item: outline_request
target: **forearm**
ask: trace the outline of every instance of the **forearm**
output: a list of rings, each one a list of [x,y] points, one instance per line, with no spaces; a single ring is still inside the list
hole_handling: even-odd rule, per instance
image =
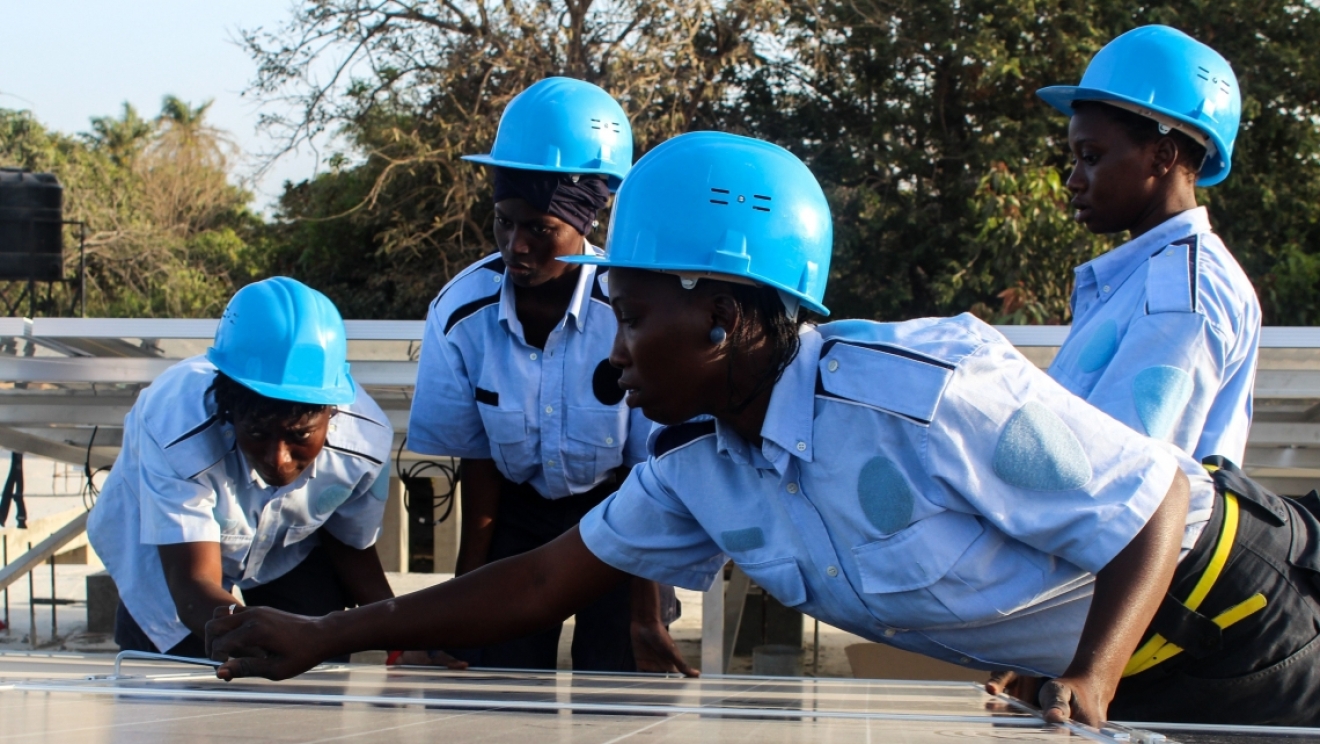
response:
[[[419,592],[324,617],[316,621],[317,656],[323,658],[376,648],[417,649],[444,647],[475,647],[519,637],[560,622],[616,585],[627,575],[601,562],[587,550],[575,528],[542,548],[490,564],[467,575]]]
[[[200,637],[204,637],[206,623],[212,619],[216,608],[237,604],[238,600],[223,587],[219,543],[182,543],[158,546],[167,586],[181,622],[191,631]]]
[[[461,576],[486,564],[495,527],[500,500],[500,490],[502,479],[493,461],[488,459],[464,459],[461,463],[461,488],[462,522],[460,530],[460,541],[455,574]]]
[[[325,529],[321,529],[318,533],[350,603],[356,607],[388,599],[394,596],[374,546],[363,549],[354,548],[338,540]]]
[[[661,611],[659,586],[656,582],[636,576],[631,576],[631,610],[632,622],[641,623],[660,622]]]
[[[1188,510],[1189,486],[1186,476],[1178,470],[1164,501],[1142,530],[1097,576],[1092,602],[1073,661],[1064,677],[1085,678],[1100,686],[1106,701],[1112,698],[1127,662],[1153,618],[1170,585],[1176,567]]]

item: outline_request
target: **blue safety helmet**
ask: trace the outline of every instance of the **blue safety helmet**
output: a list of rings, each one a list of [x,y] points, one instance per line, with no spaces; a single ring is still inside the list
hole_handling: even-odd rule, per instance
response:
[[[207,358],[222,372],[239,383],[268,398],[318,405],[347,405],[356,399],[356,386],[349,372],[345,325],[334,303],[323,294],[291,278],[275,277],[244,286],[231,299],[217,327],[213,346],[208,349]]]
[[[1228,61],[1213,49],[1178,30],[1160,24],[1137,28],[1114,39],[1094,56],[1078,86],[1051,86],[1036,91],[1041,98],[1057,109],[1071,116],[1074,101],[1099,101],[1124,108],[1157,121],[1165,127],[1182,131],[1207,147],[1207,157],[1199,173],[1197,185],[1210,186],[1225,180],[1231,168],[1231,156],[1241,117],[1241,97],[1237,79]]]
[[[598,174],[607,176],[611,191],[616,190],[631,168],[633,155],[633,137],[630,124],[622,108],[606,91],[590,83],[570,78],[552,77],[538,82],[517,95],[506,107],[501,117],[492,151],[488,154],[463,156],[463,159],[483,164],[517,169],[576,174]]]
[[[704,276],[749,281],[779,289],[793,315],[797,302],[824,316],[830,313],[822,303],[828,277],[832,245],[832,221],[825,195],[809,168],[787,150],[764,141],[718,132],[696,132],[675,137],[653,149],[637,163],[619,192],[611,218],[605,256],[567,256],[564,261],[676,273],[690,280]]]

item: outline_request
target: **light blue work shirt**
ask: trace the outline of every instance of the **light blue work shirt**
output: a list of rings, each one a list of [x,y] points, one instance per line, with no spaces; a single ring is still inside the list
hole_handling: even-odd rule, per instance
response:
[[[352,405],[340,406],[331,419],[324,449],[292,484],[277,488],[265,484],[237,447],[233,424],[221,422],[210,388],[217,369],[201,355],[176,363],[143,390],[125,419],[123,446],[88,519],[88,538],[117,585],[121,600],[158,649],[167,650],[187,637],[191,631],[180,621],[165,579],[157,546],[194,542],[220,542],[224,585],[246,589],[271,582],[299,565],[320,542],[315,533],[323,527],[340,542],[363,550],[376,542],[383,516],[389,478],[377,478],[390,455],[393,432],[379,406],[360,388]]]
[[[1161,503],[1185,454],[1139,435],[1066,391],[1023,357],[1000,333],[969,315],[892,324],[845,320],[802,332],[800,352],[775,385],[757,448],[719,421],[699,420],[653,431],[650,459],[579,524],[584,543],[598,558],[628,573],[701,591],[710,586],[728,556],[780,602],[860,636],[962,665],[1058,676],[1074,656],[1092,594],[1093,576],[1130,542]],[[1189,519],[1185,540],[1194,542],[1207,517],[1214,485],[1204,472],[1192,478],[1195,519]]]
[[[617,326],[608,298],[605,272],[583,265],[565,316],[550,333],[542,350],[528,344],[516,312],[515,284],[506,275],[503,260],[497,255],[482,260],[457,275],[440,293],[428,313],[409,428],[408,448],[418,453],[466,458],[493,459],[500,473],[515,483],[528,483],[549,500],[582,493],[606,481],[617,467],[634,465],[646,458],[645,442],[652,423],[627,407],[617,381],[620,373],[607,362]]]
[[[1070,334],[1049,369],[1049,374],[1071,391],[1141,433],[1172,443],[1199,460],[1217,454],[1242,463],[1250,425],[1261,320],[1259,302],[1249,279],[1212,229],[1204,207],[1178,214],[1152,230],[1077,268],[1075,289],[1072,298],[1073,323]]]

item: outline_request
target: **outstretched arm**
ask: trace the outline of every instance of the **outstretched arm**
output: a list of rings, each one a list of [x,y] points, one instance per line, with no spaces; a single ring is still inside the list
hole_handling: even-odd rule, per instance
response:
[[[206,625],[208,647],[212,658],[226,662],[216,671],[221,680],[255,675],[277,680],[295,676],[327,658],[361,650],[385,648],[414,649],[481,646],[526,635],[565,619],[618,584],[627,575],[598,559],[587,549],[576,527],[542,548],[487,565],[469,574],[422,591],[314,619],[263,608],[247,609],[233,615],[221,615]]]
[[[1097,574],[1093,599],[1073,661],[1062,677],[1048,682],[1042,687],[1039,700],[1047,721],[1058,722],[1071,718],[1096,727],[1106,719],[1108,705],[1114,696],[1124,668],[1154,616],[1171,583],[1177,564],[1189,502],[1189,481],[1179,469],[1161,505],[1137,536]]]

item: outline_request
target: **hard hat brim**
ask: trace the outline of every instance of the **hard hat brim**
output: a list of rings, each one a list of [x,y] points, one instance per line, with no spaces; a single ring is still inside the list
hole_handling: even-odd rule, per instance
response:
[[[610,193],[616,192],[622,183],[622,178],[613,172],[597,168],[578,168],[555,166],[531,165],[523,162],[499,160],[488,154],[460,156],[462,160],[489,166],[494,166],[513,169],[554,173],[577,174],[591,174],[605,176]]]
[[[221,372],[243,386],[267,398],[276,400],[315,405],[351,405],[356,399],[358,386],[350,374],[345,371],[343,384],[331,388],[327,388],[271,383],[248,379],[225,370],[217,361],[213,347],[207,351],[207,359]]]
[[[1226,179],[1231,169],[1231,161],[1225,159],[1226,146],[1217,133],[1206,129],[1204,124],[1178,112],[1168,110],[1145,101],[1099,89],[1076,86],[1050,86],[1036,90],[1038,97],[1063,114],[1070,117],[1074,114],[1072,104],[1077,101],[1118,101],[1138,105],[1185,123],[1202,131],[1213,141],[1219,155],[1209,160],[1198,176],[1196,184],[1202,187],[1212,186]]]
[[[712,278],[716,278],[710,266],[693,264],[661,264],[611,260],[609,256],[576,255],[559,257],[557,260],[568,263],[618,268],[636,269],[661,273],[674,272],[686,272],[702,274],[712,274]],[[797,290],[752,274],[747,274],[742,276],[764,286],[768,286],[797,298],[801,305],[824,317],[828,317],[830,313],[829,309],[805,294]]]

